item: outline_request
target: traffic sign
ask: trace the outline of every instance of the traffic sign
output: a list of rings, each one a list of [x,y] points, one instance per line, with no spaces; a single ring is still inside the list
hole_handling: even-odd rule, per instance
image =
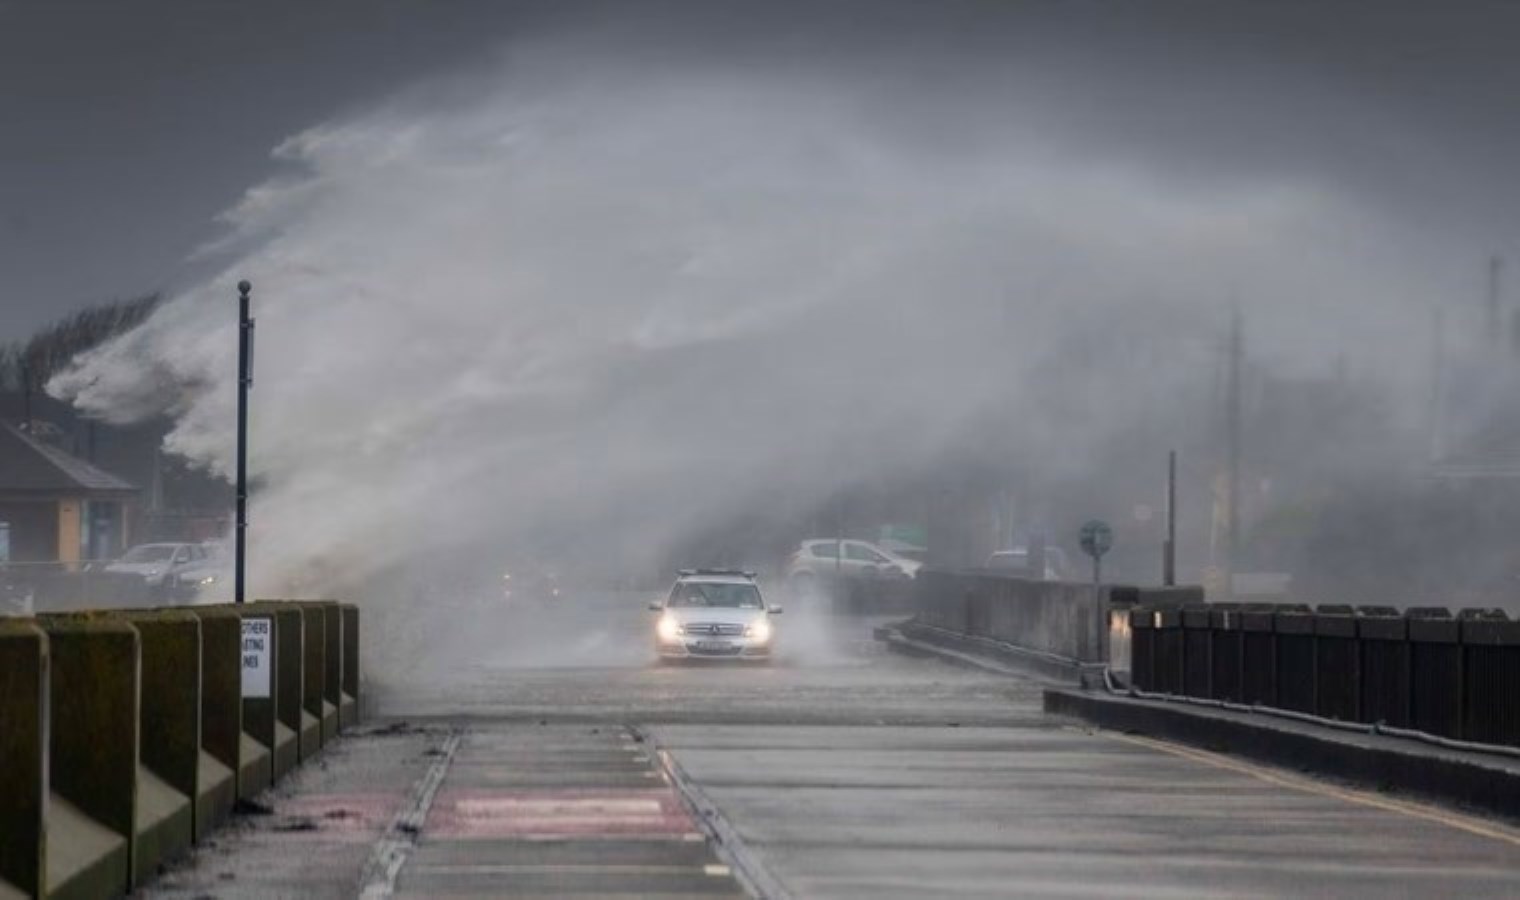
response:
[[[1080,545],[1084,552],[1096,560],[1109,551],[1113,543],[1113,535],[1111,527],[1105,522],[1098,520],[1090,520],[1081,527],[1079,535]]]

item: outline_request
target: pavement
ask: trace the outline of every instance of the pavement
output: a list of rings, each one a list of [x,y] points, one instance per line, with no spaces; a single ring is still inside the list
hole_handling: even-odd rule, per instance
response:
[[[1494,819],[1401,800],[1159,740],[1086,727],[1043,713],[1041,683],[892,654],[871,639],[872,622],[785,614],[784,651],[774,666],[657,666],[651,658],[642,596],[571,597],[563,607],[503,612],[492,629],[414,634],[400,678],[370,668],[379,715],[264,797],[209,845],[165,874],[147,896],[202,897],[329,896],[738,896],[748,892],[780,897],[1121,896],[1514,896],[1520,880],[1520,830]]]

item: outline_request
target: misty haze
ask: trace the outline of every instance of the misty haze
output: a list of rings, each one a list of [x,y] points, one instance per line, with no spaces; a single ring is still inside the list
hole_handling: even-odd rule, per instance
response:
[[[38,4],[0,1],[0,705],[0,784],[0,831],[56,837],[0,851],[0,895],[297,896],[598,896],[1505,895],[1520,869],[1520,234],[1520,9],[1504,2],[1263,4],[1237,2],[637,3]],[[113,684],[139,697],[130,739],[134,809],[118,828],[101,743]],[[126,676],[103,667],[110,629],[134,637]],[[178,778],[175,759],[216,756],[224,724],[232,755]],[[189,733],[188,758],[154,742]]]

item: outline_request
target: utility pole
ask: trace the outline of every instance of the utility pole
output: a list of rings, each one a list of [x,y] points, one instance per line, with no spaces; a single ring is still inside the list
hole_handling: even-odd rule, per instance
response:
[[[1228,355],[1228,378],[1226,402],[1227,452],[1227,508],[1224,567],[1226,593],[1233,596],[1233,580],[1238,562],[1240,478],[1242,443],[1242,369],[1244,350],[1242,317],[1238,307],[1232,310]]]
[[[254,321],[250,314],[250,300],[251,284],[245,280],[239,282],[239,332],[236,477],[235,570],[235,603],[242,604],[245,600],[247,502],[247,419],[248,393],[252,385],[252,344]]]
[[[1163,585],[1169,587],[1175,585],[1176,519],[1177,521],[1176,499],[1177,452],[1173,450],[1168,455],[1166,505],[1166,535],[1163,548]]]

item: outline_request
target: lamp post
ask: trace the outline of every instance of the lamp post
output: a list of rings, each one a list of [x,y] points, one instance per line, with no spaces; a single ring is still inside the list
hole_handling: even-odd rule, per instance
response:
[[[250,300],[251,284],[245,280],[238,282],[239,306],[238,400],[237,408],[236,491],[234,603],[242,604],[245,600],[247,506],[247,417],[248,393],[252,385],[252,346],[254,322],[250,314]]]

